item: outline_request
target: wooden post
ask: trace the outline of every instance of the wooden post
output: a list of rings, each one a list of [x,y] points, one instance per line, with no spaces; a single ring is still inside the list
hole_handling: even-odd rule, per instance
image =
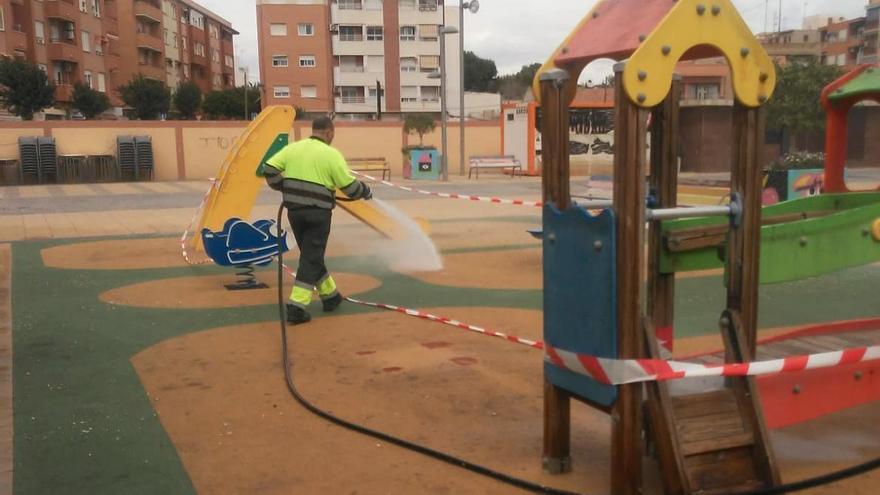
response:
[[[677,193],[681,84],[681,77],[676,75],[673,80],[672,87],[664,102],[652,110],[649,195],[653,196],[657,208],[677,207]],[[661,350],[657,342],[658,336],[673,338],[675,274],[660,274],[660,261],[663,240],[660,222],[651,222],[648,231],[648,249],[647,310],[650,323],[644,327],[648,358],[662,359]],[[680,452],[670,395],[667,383],[654,382],[646,384],[653,437],[658,455],[665,492],[670,494],[689,493],[690,488]]]
[[[569,149],[569,101],[567,97],[566,85],[573,83],[567,72],[558,69],[547,72],[541,76],[542,146],[542,179],[543,201],[552,203],[561,210],[569,209],[571,202],[570,194]],[[544,379],[544,431],[543,464],[545,470],[553,475],[571,471],[570,442],[570,395],[564,390]]]
[[[727,307],[731,311],[737,312],[742,325],[742,333],[745,339],[743,353],[747,360],[753,360],[755,356],[757,337],[758,296],[759,276],[761,221],[761,195],[763,172],[760,160],[764,141],[765,112],[763,108],[748,108],[736,102],[733,109],[734,140],[731,179],[731,195],[740,197],[743,212],[740,226],[730,230],[727,255],[728,289]]]
[[[646,112],[628,99],[623,83],[623,63],[615,66],[615,96],[616,100],[614,174],[614,207],[617,225],[616,255],[618,347],[619,359],[642,358],[643,289],[641,273],[645,256],[645,230]],[[618,386],[618,398],[612,412],[611,495],[637,495],[641,489],[642,431],[642,384]]]
[[[650,176],[649,183],[649,192],[656,200],[655,208],[672,208],[677,206],[678,161],[680,143],[679,136],[679,128],[681,81],[680,76],[676,75],[669,93],[663,103],[652,110]],[[661,274],[659,270],[662,241],[661,223],[653,222],[649,225],[648,244],[648,312],[655,330],[671,328],[674,322],[674,298],[675,278],[674,274]]]

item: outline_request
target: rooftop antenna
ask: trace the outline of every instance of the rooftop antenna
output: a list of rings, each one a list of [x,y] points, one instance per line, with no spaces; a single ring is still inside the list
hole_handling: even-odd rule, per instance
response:
[[[781,32],[782,30],[782,15],[783,9],[782,11],[783,4],[783,0],[779,0],[778,21],[778,27],[777,32]]]
[[[765,19],[763,33],[767,33],[769,29],[769,22],[768,24],[769,16],[769,0],[765,0]]]

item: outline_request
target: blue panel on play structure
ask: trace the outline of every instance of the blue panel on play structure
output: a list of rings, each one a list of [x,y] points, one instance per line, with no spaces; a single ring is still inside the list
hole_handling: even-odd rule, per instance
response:
[[[208,229],[202,230],[202,237],[207,255],[217,264],[221,266],[239,266],[250,265],[263,266],[269,264],[278,253],[278,236],[271,231],[276,222],[270,220],[260,220],[252,224],[237,218],[228,219],[221,232],[212,232]],[[282,247],[285,252],[289,250],[285,234],[282,230]]]
[[[610,208],[595,216],[577,205],[561,213],[551,204],[544,207],[543,216],[544,314],[544,341],[552,346],[564,350],[597,357],[618,358],[616,308],[615,216]],[[599,405],[608,406],[613,405],[617,396],[616,387],[601,384],[589,378],[557,367],[545,362],[545,377],[553,384]]]

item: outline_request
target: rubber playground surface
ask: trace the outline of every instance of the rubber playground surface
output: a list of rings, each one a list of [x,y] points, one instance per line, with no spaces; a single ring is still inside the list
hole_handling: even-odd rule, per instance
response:
[[[271,288],[247,293],[225,291],[223,284],[234,280],[233,272],[208,265],[188,266],[180,255],[179,231],[14,241],[0,251],[0,271],[11,275],[11,323],[13,394],[12,493],[127,494],[251,493],[280,494],[356,493],[511,494],[524,491],[334,426],[306,411],[289,396],[282,372],[274,265],[258,274]],[[573,473],[554,477],[541,472],[542,420],[542,352],[531,348],[396,313],[345,303],[337,315],[321,315],[319,303],[312,306],[314,322],[289,330],[296,385],[311,402],[339,416],[509,474],[559,488],[594,494],[609,492],[610,418],[579,404],[574,405],[572,423]],[[371,230],[338,211],[327,261],[344,295],[417,309],[525,338],[541,341],[542,274],[540,244],[525,231],[540,225],[540,210],[451,200],[404,198],[389,201],[409,216],[426,218],[445,265],[440,273],[403,273],[382,253],[383,243]],[[880,456],[880,404],[875,402],[771,433],[784,482],[790,482],[853,465]],[[877,290],[880,266],[874,265],[803,281],[761,287],[762,338],[808,324],[880,317]],[[716,326],[725,298],[720,271],[680,277],[676,289],[676,355],[686,355],[722,347]],[[806,493],[876,494],[879,472]],[[647,493],[660,493],[655,464],[646,462]],[[257,209],[263,217],[274,216],[271,203]],[[0,461],[9,448],[0,430]],[[295,266],[295,250],[285,257]]]

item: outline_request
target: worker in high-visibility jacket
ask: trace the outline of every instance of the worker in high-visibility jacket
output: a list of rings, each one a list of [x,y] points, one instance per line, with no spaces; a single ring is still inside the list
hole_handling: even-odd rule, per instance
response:
[[[288,145],[265,162],[263,173],[270,187],[283,193],[283,201],[288,211],[288,218],[300,252],[299,264],[293,289],[287,309],[287,321],[293,325],[309,322],[312,316],[306,310],[316,289],[322,301],[324,312],[334,311],[344,300],[325,265],[325,252],[331,228],[332,211],[336,203],[335,190],[339,189],[352,199],[372,199],[372,193],[369,187],[352,175],[342,154],[331,145],[335,135],[334,125],[331,119],[322,116],[312,123],[312,137]]]

